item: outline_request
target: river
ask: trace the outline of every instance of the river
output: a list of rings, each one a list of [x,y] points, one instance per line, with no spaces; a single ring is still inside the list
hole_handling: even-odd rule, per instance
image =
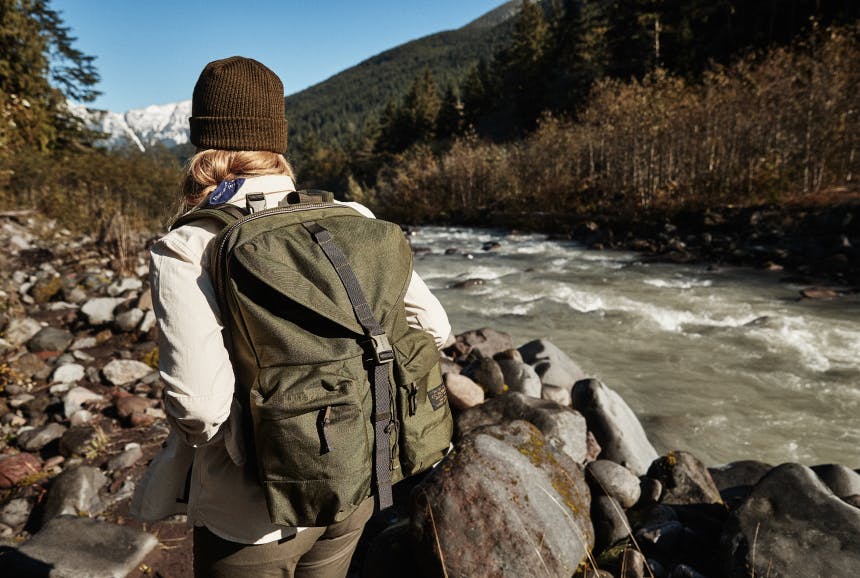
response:
[[[416,255],[415,267],[446,308],[456,333],[485,326],[511,333],[517,346],[535,338],[547,338],[567,353],[589,374],[617,390],[637,413],[657,450],[688,449],[710,466],[741,459],[756,459],[776,464],[791,461],[807,464],[840,463],[856,469],[860,462],[860,298],[850,295],[830,301],[799,300],[799,290],[807,286],[786,281],[786,274],[743,268],[709,269],[702,265],[681,265],[647,262],[634,252],[591,251],[573,242],[547,240],[547,236],[511,234],[494,230],[430,227],[415,230],[412,245],[431,249]],[[453,283],[472,278],[484,279],[483,285],[466,289],[450,288]],[[501,245],[495,251],[481,251],[482,245],[495,240]],[[445,255],[446,249],[459,249],[461,253]]]

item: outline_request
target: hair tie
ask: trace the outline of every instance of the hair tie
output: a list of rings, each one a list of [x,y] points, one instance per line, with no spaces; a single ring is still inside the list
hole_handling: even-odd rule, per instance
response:
[[[208,201],[208,205],[216,205],[224,203],[230,200],[238,191],[245,181],[244,177],[233,180],[223,180],[210,195]]]

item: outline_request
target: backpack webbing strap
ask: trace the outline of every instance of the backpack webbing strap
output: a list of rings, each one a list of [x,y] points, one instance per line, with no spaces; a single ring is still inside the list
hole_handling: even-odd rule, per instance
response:
[[[376,490],[378,497],[380,511],[393,505],[391,482],[391,460],[389,434],[392,421],[390,385],[389,380],[389,364],[394,356],[386,334],[376,319],[352,268],[343,252],[334,240],[330,232],[316,222],[311,221],[302,224],[313,237],[335,269],[345,289],[356,316],[369,340],[373,353],[372,368],[369,372],[374,395],[374,409],[373,416],[375,439],[374,464]]]

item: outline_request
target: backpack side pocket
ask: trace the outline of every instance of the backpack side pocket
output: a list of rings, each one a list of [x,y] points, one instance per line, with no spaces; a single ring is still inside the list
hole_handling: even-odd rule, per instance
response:
[[[453,431],[453,421],[439,363],[439,354],[432,337],[420,330],[412,330],[397,345],[398,362],[395,371],[397,386],[397,409],[399,423],[399,459],[403,476],[407,477],[427,470],[444,456],[449,447]]]

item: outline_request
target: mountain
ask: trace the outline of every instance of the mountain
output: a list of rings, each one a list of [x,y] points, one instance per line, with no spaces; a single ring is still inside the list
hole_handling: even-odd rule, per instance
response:
[[[101,110],[89,109],[82,105],[70,105],[70,109],[76,116],[83,119],[88,129],[107,134],[107,137],[98,143],[109,148],[128,145],[132,145],[143,151],[157,144],[163,144],[169,147],[174,147],[187,143],[189,139],[188,121],[191,111],[191,99],[181,102],[162,105],[153,105],[140,109],[135,109],[122,113]]]
[[[397,100],[404,94],[415,77],[425,68],[430,68],[439,87],[457,83],[481,58],[489,58],[500,44],[504,42],[512,25],[511,20],[522,0],[510,0],[458,29],[429,35],[385,51],[306,89],[285,97],[285,106],[290,129],[290,141],[294,146],[312,135],[322,143],[342,142],[361,133],[367,120],[374,118],[389,100]],[[150,106],[121,113],[90,109],[80,105],[70,105],[70,109],[87,123],[88,128],[109,135],[99,143],[111,148],[123,145],[132,145],[143,151],[157,143],[173,147],[189,143],[187,120],[190,114],[191,100],[176,103]]]

